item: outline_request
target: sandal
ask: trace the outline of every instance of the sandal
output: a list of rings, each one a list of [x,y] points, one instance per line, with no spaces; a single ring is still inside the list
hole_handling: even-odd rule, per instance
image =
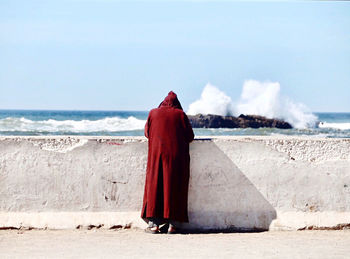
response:
[[[147,227],[145,230],[146,233],[155,234],[161,233],[160,232],[158,227]]]

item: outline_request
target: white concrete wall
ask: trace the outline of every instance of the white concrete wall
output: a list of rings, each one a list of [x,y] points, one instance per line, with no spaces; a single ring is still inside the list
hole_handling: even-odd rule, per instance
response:
[[[300,229],[308,226],[323,227],[334,227],[338,224],[350,224],[350,139],[321,139],[301,137],[249,137],[216,137],[209,140],[195,140],[191,145],[191,173],[189,195],[189,212],[190,222],[185,228],[214,229],[236,228],[241,229]],[[65,136],[41,137],[0,137],[0,227],[69,228],[84,227],[92,225],[108,228],[115,226],[143,227],[147,225],[140,219],[147,157],[147,140],[142,137],[101,137]]]

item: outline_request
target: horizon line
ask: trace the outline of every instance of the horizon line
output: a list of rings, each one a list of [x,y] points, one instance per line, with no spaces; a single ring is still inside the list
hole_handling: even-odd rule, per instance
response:
[[[89,111],[110,112],[120,111],[125,112],[148,112],[151,110],[127,110],[129,109],[123,110],[108,110],[100,109],[102,110],[96,109],[97,110],[83,109],[30,109],[24,108],[26,109],[18,108],[10,108],[12,109],[4,108],[0,108],[0,111],[42,111]],[[313,113],[350,113],[350,111],[310,111]]]

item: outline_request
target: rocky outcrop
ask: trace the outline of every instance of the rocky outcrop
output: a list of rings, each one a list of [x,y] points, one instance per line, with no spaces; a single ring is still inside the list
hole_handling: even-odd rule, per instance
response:
[[[198,114],[194,116],[188,115],[188,116],[193,128],[253,128],[268,127],[273,128],[288,129],[292,128],[291,124],[282,120],[274,119],[269,119],[265,117],[257,115],[245,115],[241,114],[241,115],[237,117],[231,116],[224,116],[208,114],[208,115]]]

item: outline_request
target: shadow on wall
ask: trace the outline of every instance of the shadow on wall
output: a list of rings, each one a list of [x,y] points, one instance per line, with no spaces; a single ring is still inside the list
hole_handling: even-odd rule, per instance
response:
[[[205,140],[203,141],[197,141],[192,144],[190,149],[191,161],[191,174],[189,188],[188,209],[189,207],[189,223],[183,224],[183,228],[188,229],[228,229],[240,231],[253,230],[268,230],[270,224],[276,217],[276,211],[272,206],[262,195],[259,191],[230,158],[226,156],[222,150],[212,141]]]

